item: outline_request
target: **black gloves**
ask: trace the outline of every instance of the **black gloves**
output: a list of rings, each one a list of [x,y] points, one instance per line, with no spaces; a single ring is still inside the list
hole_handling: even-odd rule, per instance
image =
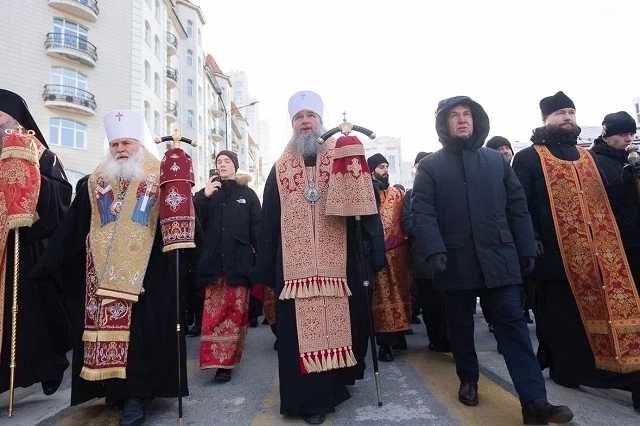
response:
[[[435,253],[428,258],[426,264],[427,270],[433,273],[441,273],[447,270],[446,266],[447,258],[446,253]]]
[[[528,275],[534,269],[535,263],[535,257],[522,257],[520,259],[521,275],[524,276]]]
[[[625,182],[632,182],[635,177],[640,177],[640,162],[636,162],[635,164],[626,164],[623,169],[621,176],[621,180]]]
[[[543,255],[544,255],[544,247],[541,240],[537,239],[535,240],[536,250],[536,256],[539,257]]]

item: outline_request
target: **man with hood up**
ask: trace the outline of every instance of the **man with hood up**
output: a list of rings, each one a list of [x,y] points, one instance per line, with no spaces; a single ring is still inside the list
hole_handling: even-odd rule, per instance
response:
[[[520,306],[519,286],[523,277],[533,269],[536,250],[532,225],[523,190],[514,172],[498,151],[482,146],[489,131],[489,119],[481,105],[466,96],[457,96],[440,101],[436,113],[436,130],[443,148],[421,160],[417,169],[411,200],[411,217],[416,243],[421,244],[428,268],[434,271],[434,286],[445,291],[447,322],[451,346],[460,383],[458,398],[465,405],[474,406],[479,403],[477,388],[479,369],[474,343],[474,323],[472,310],[479,295],[494,314],[495,333],[521,403],[524,424],[568,423],[574,416],[567,406],[554,406],[547,401],[544,381],[535,356]]]

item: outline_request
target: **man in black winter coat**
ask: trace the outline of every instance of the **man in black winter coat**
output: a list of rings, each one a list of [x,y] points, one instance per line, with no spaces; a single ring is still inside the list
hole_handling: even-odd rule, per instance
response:
[[[620,233],[626,255],[636,287],[640,292],[640,201],[636,183],[640,174],[640,162],[633,164],[629,164],[625,148],[633,142],[637,130],[635,120],[625,111],[607,114],[602,123],[602,135],[595,140],[590,152],[593,154],[609,199]]]
[[[574,416],[567,406],[554,406],[547,401],[544,381],[534,354],[528,330],[520,306],[519,285],[523,276],[533,269],[536,250],[532,225],[523,190],[514,172],[499,152],[482,146],[489,131],[489,119],[483,108],[469,97],[457,96],[440,101],[436,113],[436,130],[443,148],[421,160],[418,167],[411,198],[411,215],[414,234],[424,253],[428,268],[434,272],[434,285],[445,291],[447,322],[451,347],[460,383],[458,398],[464,405],[475,406],[479,402],[477,388],[479,369],[474,344],[474,323],[472,311],[477,296],[483,297],[494,316],[495,332],[521,403],[524,424],[568,423]]]

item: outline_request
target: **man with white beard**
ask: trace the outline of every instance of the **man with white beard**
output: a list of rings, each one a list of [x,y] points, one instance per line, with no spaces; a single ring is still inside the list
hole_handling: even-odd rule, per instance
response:
[[[309,424],[323,424],[327,413],[334,412],[336,406],[351,396],[346,387],[363,376],[367,343],[367,328],[362,269],[358,261],[354,219],[327,214],[327,201],[336,141],[332,138],[320,145],[317,138],[326,132],[322,124],[323,102],[319,95],[310,91],[300,91],[289,99],[289,112],[292,122],[293,136],[271,171],[265,184],[258,251],[253,282],[275,288],[275,310],[277,327],[281,415],[302,417]],[[379,215],[362,216],[362,231],[365,247],[372,247],[377,237],[383,246]],[[338,191],[345,203],[349,202],[350,192],[341,186]],[[365,257],[372,252],[365,250]]]
[[[64,293],[81,298],[76,300],[71,406],[95,398],[107,397],[105,402],[124,407],[120,422],[122,426],[143,424],[145,416],[144,400],[155,397],[178,397],[178,385],[176,329],[176,265],[173,254],[162,252],[163,242],[158,227],[158,181],[160,162],[145,147],[145,121],[140,114],[134,111],[116,110],[103,117],[110,150],[101,164],[78,184],[78,192],[68,212],[33,274],[46,275],[59,271],[66,275]],[[181,357],[181,395],[188,395],[185,357]],[[184,250],[186,256],[179,256],[182,262],[191,262],[191,250]],[[181,353],[185,354],[184,337],[181,333]],[[102,353],[111,353],[119,356],[99,357]],[[73,271],[78,269],[84,271],[81,275]]]

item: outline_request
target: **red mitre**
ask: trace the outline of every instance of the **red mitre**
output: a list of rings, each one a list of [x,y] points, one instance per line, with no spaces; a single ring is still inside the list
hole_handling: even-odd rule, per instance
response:
[[[7,220],[6,225],[8,229],[23,227],[30,227],[38,219],[36,209],[40,190],[41,180],[39,166],[39,148],[40,144],[31,131],[25,133],[20,131],[4,134],[2,152],[0,156],[0,191],[3,193],[6,205]]]
[[[194,238],[195,230],[195,211],[193,203],[191,188],[195,184],[192,159],[185,151],[179,148],[172,148],[166,152],[161,162],[160,173],[160,196],[159,217],[164,247],[162,252],[183,248],[195,248]]]
[[[356,216],[378,214],[370,171],[367,164],[363,144],[356,136],[342,136],[336,141],[327,198],[326,214],[340,216]]]

